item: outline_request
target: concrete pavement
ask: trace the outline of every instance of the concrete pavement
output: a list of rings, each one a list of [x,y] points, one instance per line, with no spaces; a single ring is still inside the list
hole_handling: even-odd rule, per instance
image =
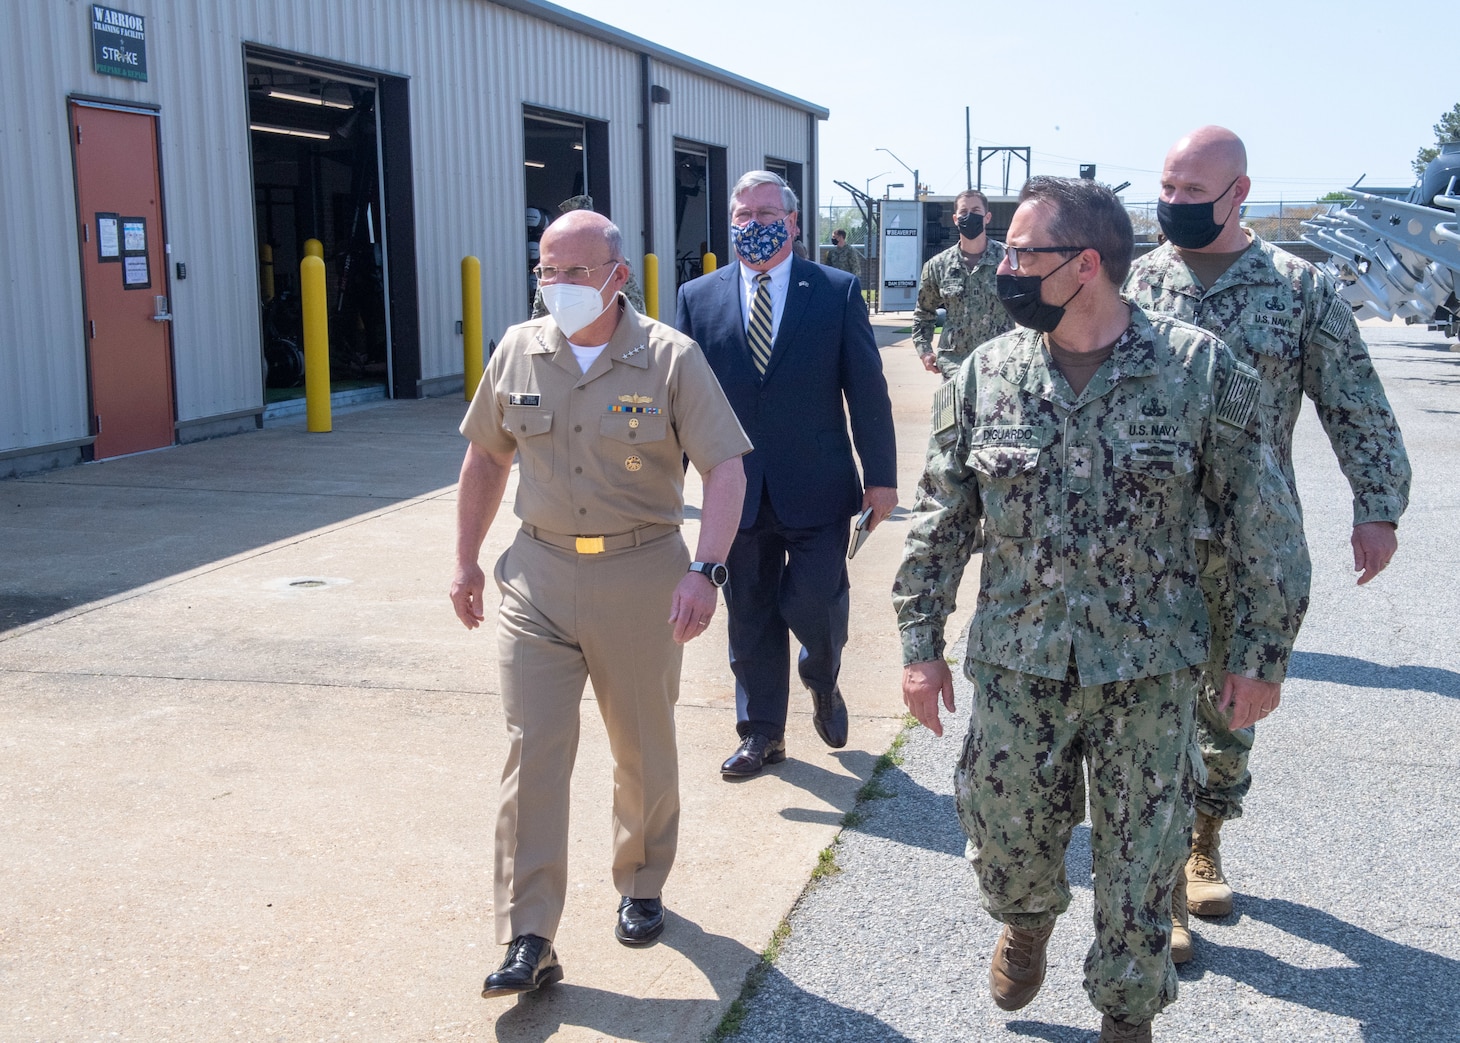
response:
[[[852,562],[852,634],[842,680],[853,718],[848,748],[828,751],[811,730],[809,698],[793,695],[789,761],[754,780],[727,785],[716,770],[736,741],[722,614],[687,650],[678,719],[684,812],[679,860],[665,894],[671,920],[660,945],[628,951],[610,936],[617,899],[609,875],[610,762],[595,704],[587,694],[573,800],[570,891],[558,945],[567,981],[523,1002],[480,999],[481,978],[501,960],[490,919],[491,832],[504,743],[490,627],[470,634],[453,618],[445,593],[451,569],[461,400],[395,402],[335,416],[333,433],[309,434],[298,424],[0,483],[0,864],[7,898],[0,910],[0,1041],[23,1040],[699,1040],[720,1020],[902,723],[898,650],[888,596],[906,522],[899,511]],[[920,469],[934,376],[921,370],[894,317],[876,320],[897,418],[904,504]],[[489,562],[510,539],[516,520],[504,507],[482,556]]]

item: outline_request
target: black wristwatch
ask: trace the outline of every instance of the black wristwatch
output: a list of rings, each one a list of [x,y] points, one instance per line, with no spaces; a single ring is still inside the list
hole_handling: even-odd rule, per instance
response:
[[[728,569],[724,563],[694,561],[689,566],[688,571],[704,575],[715,587],[719,588],[724,586],[728,580]]]

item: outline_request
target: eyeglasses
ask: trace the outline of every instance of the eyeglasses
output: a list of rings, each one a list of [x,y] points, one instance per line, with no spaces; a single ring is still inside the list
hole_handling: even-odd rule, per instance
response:
[[[741,225],[753,220],[760,224],[770,224],[790,212],[781,208],[774,208],[766,207],[753,210],[747,209],[736,209],[732,214],[732,222],[737,225]]]
[[[1017,272],[1020,268],[1019,254],[1058,253],[1077,253],[1092,247],[1074,246],[1015,247],[1006,245],[1006,255],[1010,270]]]
[[[576,266],[561,267],[548,265],[540,265],[533,268],[532,272],[539,281],[551,281],[562,278],[570,282],[581,282],[590,278],[593,273],[606,267],[620,263],[616,260],[610,260],[596,267]]]

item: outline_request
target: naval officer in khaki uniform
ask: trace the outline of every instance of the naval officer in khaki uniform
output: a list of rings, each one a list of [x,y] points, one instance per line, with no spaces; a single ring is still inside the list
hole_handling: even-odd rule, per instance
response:
[[[509,739],[496,831],[494,910],[498,941],[509,945],[505,961],[485,982],[484,997],[530,991],[564,976],[552,944],[566,894],[570,777],[579,734],[579,706],[586,678],[591,677],[614,757],[613,878],[621,897],[615,934],[624,945],[648,945],[663,930],[662,888],[675,855],[679,810],[674,720],[683,644],[702,632],[714,612],[744,494],[742,456],[752,447],[699,348],[691,339],[634,311],[620,292],[629,278],[619,230],[602,215],[577,210],[560,218],[543,234],[538,275],[550,316],[510,328],[494,353],[460,430],[470,439],[459,481],[456,571],[450,593],[456,615],[473,630],[485,617],[485,578],[477,557],[502,498],[515,453],[520,466],[515,508],[523,526],[493,572],[501,597],[497,628],[500,681]],[[702,474],[704,493],[696,560],[692,562],[680,534],[685,456]]]

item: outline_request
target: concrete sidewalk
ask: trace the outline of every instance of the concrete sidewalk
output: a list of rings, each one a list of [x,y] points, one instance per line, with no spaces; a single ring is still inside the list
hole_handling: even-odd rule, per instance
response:
[[[427,399],[336,415],[332,434],[307,434],[301,424],[0,483],[0,863],[8,896],[0,915],[0,1041],[19,1040],[700,1040],[719,1021],[902,723],[898,648],[888,594],[906,522],[900,510],[852,562],[852,634],[841,683],[853,715],[849,747],[830,752],[811,730],[809,698],[794,696],[787,763],[740,785],[722,782],[717,767],[735,743],[723,614],[687,650],[678,720],[684,810],[679,861],[664,895],[672,919],[660,945],[629,951],[611,938],[617,896],[609,876],[610,762],[595,702],[586,695],[573,806],[570,891],[558,945],[567,981],[525,1001],[479,999],[481,980],[502,958],[491,932],[491,832],[504,745],[491,628],[468,634],[448,606],[462,401]],[[878,331],[898,424],[902,502],[909,504],[926,443],[928,408],[935,384],[899,333],[906,319],[878,317]],[[504,508],[482,557],[492,561],[517,526]]]

